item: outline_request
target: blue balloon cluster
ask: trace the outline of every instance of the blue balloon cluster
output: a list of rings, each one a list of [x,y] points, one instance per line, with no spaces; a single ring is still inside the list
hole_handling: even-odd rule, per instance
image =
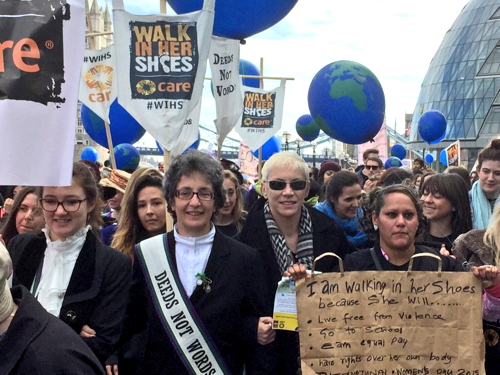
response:
[[[390,150],[390,155],[396,157],[400,159],[404,159],[406,158],[407,150],[405,146],[401,144],[396,144],[392,146]]]
[[[215,16],[213,30],[213,35],[233,39],[241,40],[260,32],[272,26],[277,23],[287,15],[299,0],[217,0],[215,3]],[[201,10],[203,6],[203,0],[167,0],[168,4],[172,7],[177,14],[189,13],[195,11]]]
[[[446,135],[447,121],[443,114],[436,110],[429,110],[423,114],[420,118],[418,122],[418,132],[420,137],[426,142],[430,144],[434,144],[439,142],[444,139]]]
[[[82,150],[80,158],[82,160],[88,160],[95,163],[98,159],[98,151],[93,147],[88,147],[83,150]]]
[[[109,125],[112,139],[114,145],[125,143],[133,144],[140,140],[145,133],[145,129],[115,100],[110,107],[110,113],[109,115],[110,121]],[[109,148],[106,133],[104,121],[96,114],[82,103],[81,108],[81,120],[84,128],[88,135],[97,143],[106,148]]]
[[[280,139],[276,136],[272,136],[262,147],[262,160],[267,160],[274,154],[280,152],[281,148],[281,143]],[[258,157],[258,150],[252,152],[255,157]]]

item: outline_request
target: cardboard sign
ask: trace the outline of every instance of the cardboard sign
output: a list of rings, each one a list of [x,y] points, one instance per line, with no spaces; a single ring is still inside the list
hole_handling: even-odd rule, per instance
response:
[[[297,300],[302,368],[303,374],[314,374],[331,375],[335,374],[396,375],[416,374],[459,375],[484,375],[484,338],[482,330],[482,283],[470,273],[450,272],[410,272],[366,271],[362,272],[329,273],[308,277],[297,282]]]

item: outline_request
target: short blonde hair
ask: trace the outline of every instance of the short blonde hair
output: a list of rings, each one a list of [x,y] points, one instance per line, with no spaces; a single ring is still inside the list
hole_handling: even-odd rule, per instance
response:
[[[262,181],[266,182],[269,175],[270,170],[275,167],[286,168],[295,168],[301,171],[306,182],[310,182],[309,173],[309,168],[306,162],[297,154],[293,152],[288,151],[284,151],[275,154],[271,156],[271,158],[266,161],[262,170]]]

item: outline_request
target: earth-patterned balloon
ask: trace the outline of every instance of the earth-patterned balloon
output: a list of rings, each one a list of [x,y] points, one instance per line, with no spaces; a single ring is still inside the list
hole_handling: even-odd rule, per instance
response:
[[[308,98],[309,110],[316,124],[329,136],[344,143],[355,144],[361,144],[372,140],[379,131],[384,121],[385,105],[385,97],[381,84],[375,75],[367,68],[361,64],[351,61],[344,60],[331,63],[322,68],[314,77],[309,87]]]
[[[314,121],[310,114],[300,116],[296,123],[296,130],[299,136],[305,141],[311,142],[315,140],[318,136],[320,132],[320,128]]]
[[[399,158],[392,156],[385,161],[384,165],[384,169],[388,169],[392,167],[400,167],[404,164],[402,162]]]
[[[120,169],[131,173],[138,167],[140,160],[140,155],[138,150],[130,144],[124,143],[118,145],[113,149],[115,157],[117,169]]]

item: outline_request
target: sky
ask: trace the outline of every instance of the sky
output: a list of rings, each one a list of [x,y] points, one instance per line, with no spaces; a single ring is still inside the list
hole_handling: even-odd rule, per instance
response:
[[[299,117],[308,113],[307,94],[310,83],[315,74],[326,65],[339,60],[351,60],[365,65],[377,76],[384,90],[386,102],[386,123],[392,127],[396,124],[398,132],[403,132],[405,114],[413,112],[426,71],[445,34],[469,0],[359,0],[355,1],[319,0],[299,0],[293,9],[282,21],[265,31],[248,38],[246,45],[240,46],[240,57],[258,65],[263,57],[264,76],[295,78],[287,82],[282,127],[277,136],[286,130],[292,133],[292,141],[296,138],[295,124]],[[159,12],[160,0],[124,0],[125,10],[135,14],[150,14]],[[210,124],[215,118],[215,103],[210,90],[210,84],[205,84],[200,124]],[[279,81],[265,80],[263,89],[271,89],[279,85]],[[206,77],[210,77],[210,70],[207,65]],[[100,0],[99,5],[103,8],[104,2]],[[167,14],[175,14],[169,8]]]

